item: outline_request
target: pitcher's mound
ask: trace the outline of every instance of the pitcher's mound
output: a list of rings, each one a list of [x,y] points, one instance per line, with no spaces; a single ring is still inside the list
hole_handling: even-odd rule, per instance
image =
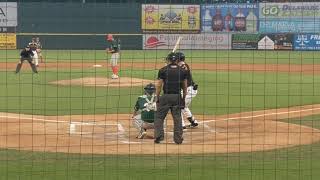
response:
[[[68,85],[87,86],[106,87],[127,87],[140,86],[144,86],[149,83],[154,83],[154,81],[150,80],[136,78],[126,77],[121,77],[117,79],[113,79],[105,77],[86,77],[84,78],[80,78],[68,80],[62,80],[51,82],[51,84],[62,85]]]

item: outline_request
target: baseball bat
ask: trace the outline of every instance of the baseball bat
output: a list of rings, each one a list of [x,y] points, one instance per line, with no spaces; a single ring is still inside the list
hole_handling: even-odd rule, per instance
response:
[[[172,51],[173,52],[175,52],[177,49],[179,45],[182,38],[180,35]]]

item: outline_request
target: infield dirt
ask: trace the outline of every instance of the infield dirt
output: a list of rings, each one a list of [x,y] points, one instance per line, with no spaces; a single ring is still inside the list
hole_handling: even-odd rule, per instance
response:
[[[166,130],[166,140],[161,144],[154,144],[152,139],[153,135],[153,130],[148,131],[148,135],[146,139],[139,140],[135,138],[137,134],[137,130],[132,126],[129,114],[84,115],[62,116],[41,116],[5,113],[0,113],[0,147],[13,149],[24,150],[57,152],[74,153],[115,154],[190,154],[244,152],[263,151],[275,149],[309,144],[320,141],[320,130],[305,126],[282,122],[278,120],[296,117],[302,117],[315,114],[320,114],[320,105],[309,105],[296,107],[248,112],[219,116],[204,116],[196,115],[200,122],[200,127],[193,129],[189,129],[184,132],[184,143],[181,145],[174,144],[172,138],[172,123],[171,116],[168,116]]]

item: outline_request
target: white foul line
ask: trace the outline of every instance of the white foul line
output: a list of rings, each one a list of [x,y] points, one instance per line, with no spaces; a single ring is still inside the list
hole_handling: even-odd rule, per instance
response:
[[[53,120],[49,120],[36,118],[30,117],[32,118],[28,117],[23,117],[17,116],[19,117],[15,116],[0,116],[0,118],[16,119],[25,119],[37,121],[47,122],[62,123],[69,123],[69,121],[65,121]]]
[[[313,108],[311,109],[299,110],[293,111],[281,112],[271,113],[256,115],[251,116],[239,117],[227,118],[219,120],[211,120],[199,122],[200,123],[207,123],[212,122],[225,121],[232,120],[245,119],[261,117],[265,116],[278,115],[285,114],[298,113],[310,111],[316,110],[320,110],[320,108]]]
[[[68,123],[84,125],[92,125],[109,126],[117,126],[120,124],[98,124],[95,122],[89,122],[73,121],[69,121],[53,120],[44,119],[29,117],[12,116],[0,116],[0,118],[17,119],[30,120],[43,122],[60,123]]]

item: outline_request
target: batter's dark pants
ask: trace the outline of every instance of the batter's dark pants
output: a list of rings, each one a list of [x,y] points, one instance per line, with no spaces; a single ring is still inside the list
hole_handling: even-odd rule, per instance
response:
[[[155,138],[158,138],[162,140],[164,139],[164,123],[165,117],[166,117],[169,110],[171,110],[171,113],[173,117],[174,123],[174,142],[178,144],[181,144],[183,140],[183,131],[181,113],[181,109],[180,105],[181,99],[181,95],[179,94],[165,94],[160,97],[159,102],[157,109],[156,116],[154,124],[155,130]]]
[[[25,60],[29,62],[27,63],[29,63],[31,67],[33,72],[36,73],[38,73],[37,69],[35,65],[35,64],[32,63],[32,58],[31,57],[29,58],[21,58],[19,63],[17,65],[16,69],[16,73],[19,73],[23,63]]]

